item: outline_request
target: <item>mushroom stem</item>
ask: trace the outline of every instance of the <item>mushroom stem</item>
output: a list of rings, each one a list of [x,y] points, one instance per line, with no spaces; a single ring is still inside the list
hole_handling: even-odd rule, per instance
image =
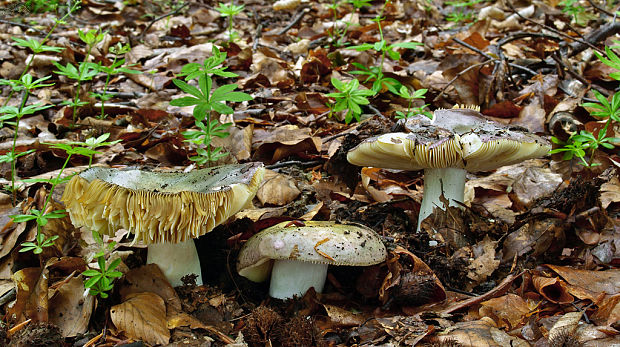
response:
[[[282,299],[292,298],[296,295],[301,296],[312,286],[318,294],[323,288],[326,279],[328,264],[315,263],[286,259],[284,260],[275,260],[272,271],[269,293],[271,297]]]
[[[458,168],[427,168],[424,172],[424,187],[423,198],[418,219],[418,225],[417,229],[419,230],[422,221],[431,214],[436,205],[444,210],[444,205],[439,198],[442,194],[449,202],[449,206],[461,206],[454,201],[463,202],[464,198],[465,181],[466,175],[466,170]]]
[[[147,264],[153,263],[157,264],[172,286],[176,287],[184,284],[181,280],[182,277],[189,274],[197,274],[196,285],[202,285],[202,279],[200,263],[195,245],[193,239],[187,241],[178,243],[168,243],[148,244]]]

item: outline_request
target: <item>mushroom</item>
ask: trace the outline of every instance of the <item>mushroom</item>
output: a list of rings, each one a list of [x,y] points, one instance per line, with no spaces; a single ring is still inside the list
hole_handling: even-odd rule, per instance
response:
[[[137,170],[122,170],[99,167],[90,168],[73,177],[67,185],[62,197],[73,224],[77,227],[83,226],[111,236],[117,229],[125,228],[134,234],[134,241],[141,241],[148,245],[147,263],[157,264],[173,286],[182,285],[181,277],[192,273],[198,275],[197,284],[202,284],[200,263],[193,239],[209,232],[251,202],[263,178],[264,168],[262,162],[222,166],[187,172],[157,172]]]
[[[322,221],[283,222],[264,230],[248,239],[240,251],[237,264],[237,270],[239,274],[255,282],[264,282],[271,273],[269,293],[271,297],[285,299],[303,295],[312,286],[316,292],[321,292],[325,282],[328,265],[367,266],[382,262],[386,259],[387,251],[379,235],[372,230],[362,226]]]
[[[419,115],[408,119],[404,124],[407,132],[388,133],[368,139],[349,151],[346,159],[353,165],[405,170],[424,170],[424,191],[418,219],[418,231],[422,220],[431,214],[435,206],[443,207],[440,198],[442,194],[450,202],[450,206],[458,206],[463,202],[466,172],[487,171],[547,154],[551,147],[549,141],[530,133],[525,128],[512,125],[504,125],[484,118],[477,107],[464,107],[456,105],[454,109],[442,109],[434,111],[432,119]]]

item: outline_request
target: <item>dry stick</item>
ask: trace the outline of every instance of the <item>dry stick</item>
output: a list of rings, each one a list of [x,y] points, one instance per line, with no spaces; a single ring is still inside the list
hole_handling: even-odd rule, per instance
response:
[[[8,330],[7,329],[7,334],[8,336],[12,336],[14,334],[18,331],[25,327],[27,324],[31,322],[31,319],[29,319],[16,325]]]
[[[442,88],[440,92],[433,100],[433,102],[437,102],[440,97],[444,94],[447,88],[466,73],[472,69],[479,66],[484,65],[490,62],[492,60],[490,59],[484,61],[470,66],[457,73],[457,75],[453,78]]]
[[[103,332],[98,335],[94,337],[87,342],[86,343],[83,347],[87,347],[94,346],[102,337],[103,336]]]
[[[300,10],[294,19],[285,27],[279,31],[274,34],[278,35],[282,35],[284,34],[299,22],[300,22],[305,15],[310,12],[310,8],[307,4],[306,6],[302,6]]]
[[[511,274],[506,277],[500,284],[488,292],[479,296],[474,297],[455,303],[445,309],[440,313],[448,314],[468,307],[490,299],[497,296],[504,294],[509,288],[513,281],[522,275],[522,273],[517,274]]]
[[[253,10],[253,14],[254,20],[256,27],[256,32],[253,40],[252,51],[256,51],[259,41],[262,35],[262,31],[263,25],[259,16],[256,10]]]
[[[600,42],[606,39],[608,37],[620,33],[620,22],[612,22],[604,25],[586,35],[586,41],[582,43],[583,42],[573,42],[570,46],[572,50],[568,55],[568,57],[572,57],[577,54],[589,47],[596,47],[592,44]],[[602,54],[606,53],[598,48],[594,48]]]
[[[593,45],[588,42],[576,38],[556,29],[544,24],[539,23],[533,20],[522,15],[516,10],[514,6],[510,1],[506,1],[506,5],[518,16],[523,19],[529,22],[539,26],[556,34],[570,40],[581,43],[588,46],[593,49],[598,50],[596,51],[603,52],[599,48]]]
[[[169,16],[175,15],[190,4],[189,1],[178,8],[168,13],[154,19],[150,22],[140,35],[139,40],[139,41],[143,41],[145,35],[154,23]]]
[[[497,62],[495,63],[500,62],[500,59],[495,58],[492,56],[469,44],[459,39],[455,38],[451,39],[457,43],[465,47],[470,49],[492,61]],[[532,75],[533,76],[537,75],[538,73],[526,67],[524,67],[520,65],[512,63],[508,63],[509,66],[526,72]]]
[[[543,33],[525,32],[515,32],[499,40],[494,46],[501,47],[510,42],[524,38],[533,37],[540,37],[550,39],[556,41],[562,40],[559,37]]]
[[[587,0],[591,6],[595,8],[597,10],[608,15],[609,16],[613,18],[615,18],[615,14],[610,12],[603,8],[598,6],[598,4],[596,4],[591,0]]]

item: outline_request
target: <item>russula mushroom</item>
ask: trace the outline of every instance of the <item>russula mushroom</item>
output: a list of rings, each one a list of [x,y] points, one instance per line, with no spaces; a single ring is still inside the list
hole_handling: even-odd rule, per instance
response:
[[[476,107],[461,107],[457,105],[452,109],[443,109],[434,111],[432,120],[422,115],[409,118],[404,124],[407,132],[388,133],[368,139],[349,151],[346,159],[353,165],[405,170],[424,170],[424,191],[418,221],[418,230],[422,221],[431,214],[435,206],[443,208],[440,198],[442,194],[449,201],[451,206],[459,206],[458,202],[463,203],[466,172],[476,172],[493,170],[502,166],[514,164],[524,160],[539,157],[547,154],[551,147],[549,141],[530,133],[524,128],[512,125],[505,125],[486,119]]]
[[[296,295],[301,296],[312,286],[318,292],[322,291],[326,278],[328,265],[367,266],[383,262],[388,255],[379,235],[372,230],[362,226],[321,221],[308,221],[303,223],[283,222],[266,229],[251,237],[243,246],[238,256],[237,269],[239,274],[255,282],[263,282],[271,275],[269,293],[271,297],[283,299],[290,298]]]
[[[83,226],[111,236],[117,230],[123,227],[134,234],[134,241],[141,241],[148,245],[147,262],[157,264],[173,286],[182,285],[181,277],[188,274],[198,274],[197,283],[202,284],[200,263],[193,239],[209,232],[251,202],[263,178],[264,168],[263,163],[249,163],[245,164],[228,165],[187,172],[157,172],[137,170],[123,170],[99,167],[90,168],[73,177],[67,185],[62,197],[73,224],[77,227]]]

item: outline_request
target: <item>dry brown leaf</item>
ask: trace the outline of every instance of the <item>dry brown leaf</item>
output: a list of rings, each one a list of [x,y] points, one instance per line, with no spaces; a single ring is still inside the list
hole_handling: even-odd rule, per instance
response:
[[[520,338],[511,336],[496,327],[491,318],[485,317],[477,321],[465,322],[458,322],[452,327],[447,329],[446,333],[439,336],[440,341],[456,340],[462,346],[480,347],[481,346],[502,346],[525,347],[529,347],[528,343]]]
[[[606,209],[611,203],[620,202],[620,183],[617,177],[612,177],[610,181],[603,184],[600,189],[600,196],[601,206]]]
[[[253,136],[253,147],[257,147],[252,159],[271,163],[295,154],[312,153],[320,153],[322,143],[319,137],[310,136],[311,130],[308,128],[301,129],[294,125],[285,125],[267,129],[255,129]]]
[[[94,307],[95,299],[93,295],[84,295],[85,287],[84,289],[83,278],[75,277],[60,287],[54,296],[50,298],[49,307],[49,321],[60,328],[63,337],[72,337],[85,332],[88,328],[89,321]]]
[[[275,172],[271,170],[266,170],[264,179],[262,185],[258,190],[256,196],[263,205],[269,205],[282,206],[288,204],[299,196],[301,192],[297,187],[294,180],[290,177]]]
[[[598,309],[590,317],[591,320],[595,322],[599,325],[610,325],[615,323],[620,322],[620,293],[612,296],[605,298],[605,300],[598,305]]]
[[[110,317],[115,326],[120,330],[124,331],[129,338],[140,340],[150,344],[168,344],[170,337],[170,333],[167,327],[166,312],[166,307],[164,301],[159,295],[148,292],[129,294],[123,303],[113,306],[110,310]]]
[[[170,314],[181,311],[181,302],[177,294],[156,264],[148,264],[141,267],[133,269],[125,274],[125,279],[120,288],[119,292],[124,300],[130,296],[137,293],[148,292],[153,293],[164,300],[167,312]]]
[[[496,258],[496,253],[495,248],[498,241],[492,241],[487,235],[486,237],[472,248],[474,255],[474,260],[469,264],[468,269],[469,270],[467,276],[474,282],[469,284],[468,288],[471,289],[483,281],[495,271],[500,264],[500,260]]]
[[[531,311],[526,301],[517,295],[509,293],[503,296],[482,302],[479,311],[480,316],[493,318],[498,327],[505,328],[512,330],[522,323],[527,317],[526,315]]]
[[[614,295],[620,293],[620,269],[613,269],[601,271],[593,271],[577,269],[570,267],[551,265],[545,265],[550,268],[563,278],[566,282],[570,284],[571,288],[569,288],[570,292],[581,299],[588,298],[593,299],[597,294],[604,293],[610,295]]]
[[[532,279],[533,284],[539,294],[549,301],[554,303],[563,304],[572,303],[574,299],[569,292],[565,282],[557,278],[551,278],[540,276],[534,275]]]
[[[363,315],[354,313],[350,311],[334,305],[322,304],[327,313],[332,323],[337,326],[348,327],[354,326],[358,326],[364,323],[368,319]]]
[[[8,308],[7,313],[11,316],[16,317],[18,323],[31,318],[34,322],[48,322],[48,283],[49,273],[47,269],[35,268],[30,268],[25,268],[16,272],[12,277],[17,289],[16,300],[13,306]]]

